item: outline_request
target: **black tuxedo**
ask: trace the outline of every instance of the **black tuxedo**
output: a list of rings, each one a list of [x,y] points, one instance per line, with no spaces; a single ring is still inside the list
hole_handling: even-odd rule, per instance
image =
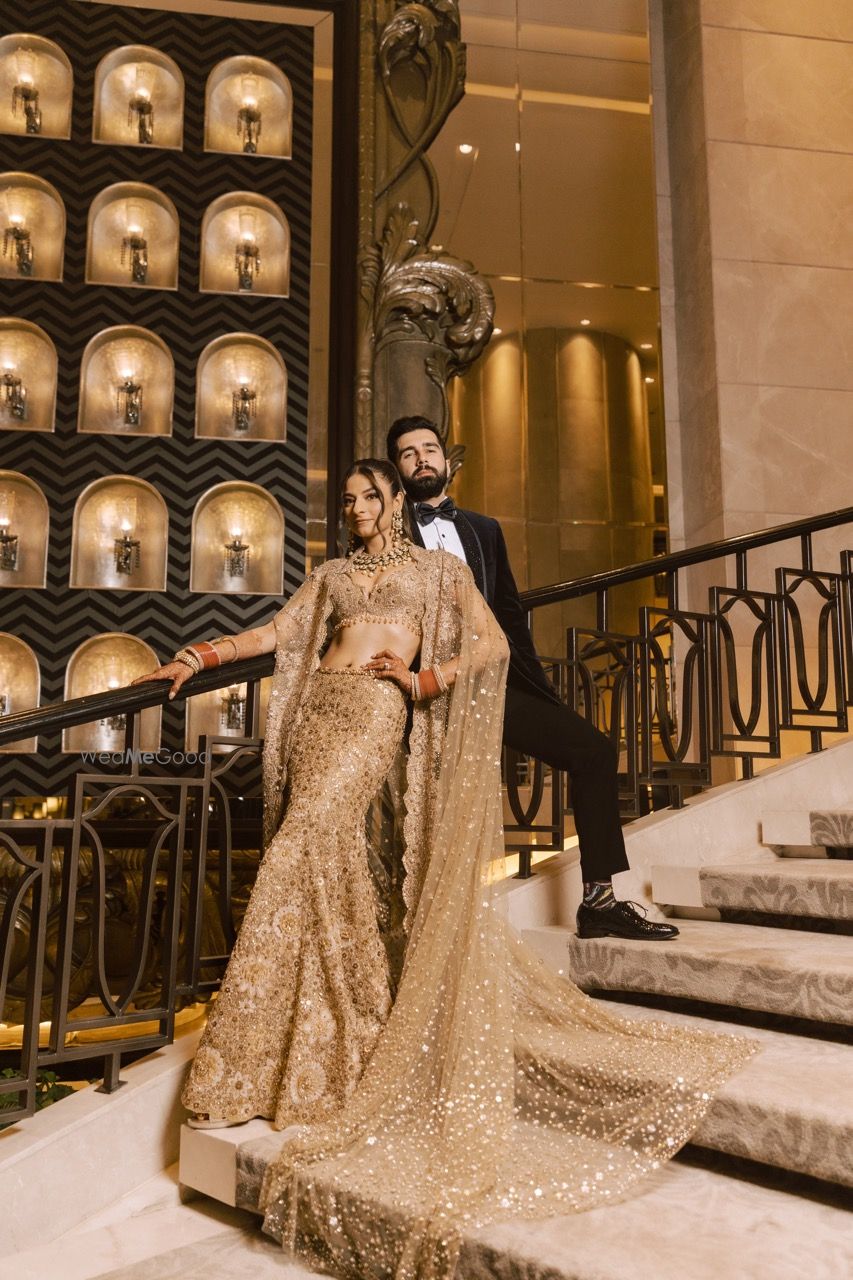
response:
[[[557,695],[546,677],[532,641],[527,619],[510,566],[504,535],[497,519],[457,507],[455,525],[464,549],[468,565],[480,590],[497,618],[508,640],[510,651],[509,684],[559,703]],[[410,516],[414,541],[423,546],[423,540],[413,507]]]
[[[455,524],[467,561],[476,582],[507,637],[510,653],[504,724],[504,744],[570,774],[572,801],[580,848],[584,880],[604,880],[628,867],[618,809],[617,755],[609,739],[584,718],[562,703],[547,678],[534,646],[527,619],[512,572],[502,529],[496,519],[457,507]],[[413,540],[423,547],[424,543],[413,504],[409,508]]]

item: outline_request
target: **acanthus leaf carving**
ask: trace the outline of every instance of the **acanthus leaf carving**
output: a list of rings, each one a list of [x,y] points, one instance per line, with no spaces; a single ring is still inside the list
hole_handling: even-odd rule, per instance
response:
[[[392,212],[383,236],[382,265],[374,300],[374,330],[377,348],[402,337],[420,336],[437,347],[427,371],[434,382],[442,386],[461,372],[481,354],[491,335],[494,316],[494,298],[490,287],[471,265],[442,251],[425,249],[417,235],[417,222],[408,206],[398,204]]]

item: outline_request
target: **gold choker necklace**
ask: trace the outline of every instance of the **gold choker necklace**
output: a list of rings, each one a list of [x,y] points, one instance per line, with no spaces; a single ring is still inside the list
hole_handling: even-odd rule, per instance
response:
[[[364,547],[359,548],[352,556],[350,562],[352,570],[370,576],[387,567],[400,564],[412,559],[410,548],[411,544],[407,541],[393,543],[390,549],[377,554],[369,554]]]

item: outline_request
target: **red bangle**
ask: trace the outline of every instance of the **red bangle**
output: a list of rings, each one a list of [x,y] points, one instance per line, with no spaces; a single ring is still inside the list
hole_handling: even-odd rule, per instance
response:
[[[438,681],[433,670],[430,668],[420,672],[418,678],[420,697],[422,699],[435,697],[440,691]]]
[[[190,651],[195,654],[201,664],[202,669],[209,669],[221,665],[221,656],[210,642],[201,641],[185,647]]]

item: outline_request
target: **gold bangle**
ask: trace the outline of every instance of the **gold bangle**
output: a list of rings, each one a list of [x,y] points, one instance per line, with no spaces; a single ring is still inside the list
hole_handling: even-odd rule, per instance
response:
[[[443,673],[439,665],[435,664],[431,669],[436,679],[441,693],[446,693],[448,690],[448,686]]]
[[[201,663],[196,654],[186,649],[180,649],[174,656],[174,660],[189,666],[194,674],[198,674],[202,668]]]

